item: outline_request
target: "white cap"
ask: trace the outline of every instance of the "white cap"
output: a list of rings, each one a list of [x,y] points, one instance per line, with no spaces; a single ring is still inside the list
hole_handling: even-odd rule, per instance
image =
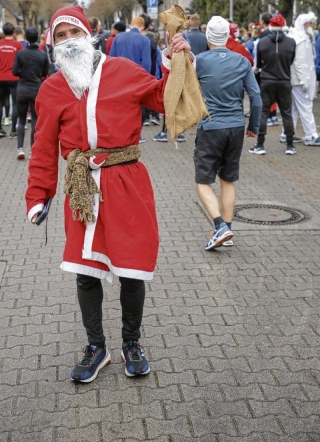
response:
[[[229,22],[220,16],[213,16],[210,20],[207,25],[206,34],[207,40],[212,44],[216,46],[224,46],[226,43],[229,36]]]

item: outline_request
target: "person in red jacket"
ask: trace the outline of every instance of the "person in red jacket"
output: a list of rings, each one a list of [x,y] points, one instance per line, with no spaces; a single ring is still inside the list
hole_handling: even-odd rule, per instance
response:
[[[238,53],[242,55],[249,60],[249,61],[252,67],[254,63],[253,59],[245,47],[245,46],[240,43],[239,42],[237,38],[239,35],[239,28],[237,24],[235,23],[230,23],[229,28],[230,35],[227,41],[226,47],[230,50]]]
[[[9,138],[17,138],[16,126],[17,122],[16,99],[16,93],[19,77],[14,76],[12,72],[15,57],[17,52],[24,49],[22,44],[14,39],[14,35],[15,27],[10,22],[6,22],[3,27],[4,38],[0,40],[0,137],[5,137],[7,132],[1,127],[3,106],[5,106],[6,98],[10,93],[12,100],[12,127]]]

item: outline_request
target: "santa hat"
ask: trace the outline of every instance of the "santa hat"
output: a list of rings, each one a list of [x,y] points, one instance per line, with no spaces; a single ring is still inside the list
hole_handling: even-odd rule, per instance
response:
[[[83,12],[83,8],[79,6],[68,6],[61,8],[55,12],[51,19],[50,24],[50,31],[52,38],[54,44],[54,31],[57,26],[61,23],[68,23],[76,26],[80,28],[86,32],[90,37],[92,31],[89,23]]]
[[[231,37],[236,38],[239,36],[239,28],[238,24],[234,23],[230,23],[229,25],[229,29],[230,35]]]
[[[278,13],[270,19],[269,29],[272,31],[276,31],[283,30],[283,26],[284,28],[286,25],[286,21],[284,17],[283,17],[281,13]]]

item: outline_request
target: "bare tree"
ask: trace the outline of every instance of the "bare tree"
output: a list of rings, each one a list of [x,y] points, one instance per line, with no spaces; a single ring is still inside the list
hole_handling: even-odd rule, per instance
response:
[[[40,22],[42,23],[41,30],[43,30],[44,24],[48,24],[52,15],[53,15],[56,10],[64,6],[65,4],[64,0],[0,0],[0,4],[12,14],[16,19],[18,23],[22,21],[25,28],[31,26],[39,27]]]
[[[44,22],[42,23],[48,24],[52,16],[57,10],[65,5],[65,2],[62,0],[33,0],[33,5],[32,9],[36,14],[38,24],[40,20]]]
[[[89,7],[88,12],[89,16],[95,16],[99,18],[103,22],[109,22],[113,17],[115,13],[118,13],[120,19],[127,23],[130,23],[132,18],[132,12],[136,4],[136,0],[93,0]]]
[[[10,0],[0,0],[0,6],[8,11],[17,21],[17,23],[18,23],[23,20],[23,18],[21,14],[20,8]]]

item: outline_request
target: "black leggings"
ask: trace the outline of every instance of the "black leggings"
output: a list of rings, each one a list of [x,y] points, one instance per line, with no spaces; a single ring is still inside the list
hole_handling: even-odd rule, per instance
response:
[[[101,280],[93,277],[80,274],[77,274],[77,291],[78,299],[82,315],[83,324],[86,330],[89,344],[103,344],[105,341],[105,336],[103,331],[102,318],[102,310],[103,292]],[[145,296],[145,286],[144,281],[135,279],[120,277],[119,279],[121,284],[120,295],[120,301],[122,308],[122,337],[123,341],[137,340],[141,337],[140,328],[142,319]]]
[[[7,105],[7,98],[9,94],[11,95],[12,105],[12,129],[11,127],[12,133],[16,131],[17,116],[16,103],[16,93],[18,82],[19,81],[0,81],[0,128],[2,128],[1,124],[2,120],[3,107]]]
[[[37,119],[37,115],[35,109],[35,103],[36,95],[30,96],[22,95],[18,94],[16,99],[17,109],[18,122],[17,137],[17,147],[19,148],[23,147],[24,143],[25,128],[28,110],[30,106],[31,116],[31,135],[30,142],[32,147],[34,140],[35,126]]]

